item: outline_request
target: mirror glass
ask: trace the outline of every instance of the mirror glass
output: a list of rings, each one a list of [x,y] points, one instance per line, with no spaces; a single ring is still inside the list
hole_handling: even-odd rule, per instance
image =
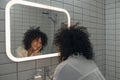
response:
[[[52,10],[51,10],[40,8],[29,6],[18,4],[16,4],[12,6],[10,10],[10,21],[11,43],[11,52],[13,56],[18,57],[22,57],[18,55],[18,49],[20,53],[21,52],[22,56],[25,51],[27,52],[27,51],[23,46],[24,44],[23,43],[24,33],[32,27],[33,28],[35,28],[40,27],[40,31],[44,32],[47,36],[48,40],[47,44],[43,49],[43,50],[39,52],[42,53],[37,55],[41,55],[53,53],[56,53],[57,50],[56,49],[54,45],[53,46],[53,41],[54,35],[59,28],[60,28],[62,23],[67,23],[68,19],[67,21],[67,15],[65,13]],[[28,54],[27,56],[25,52],[24,57],[28,57]],[[32,55],[32,54],[29,56],[38,56],[36,55]],[[20,49],[20,47],[23,47],[23,49]]]

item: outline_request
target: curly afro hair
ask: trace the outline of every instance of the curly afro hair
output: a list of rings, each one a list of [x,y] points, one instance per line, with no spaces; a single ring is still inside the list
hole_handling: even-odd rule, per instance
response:
[[[58,48],[60,52],[60,61],[62,61],[66,60],[69,56],[76,55],[82,55],[87,59],[92,59],[93,57],[93,49],[91,45],[91,43],[89,39],[89,35],[86,27],[74,25],[69,28],[66,27],[68,26],[62,26],[62,28],[58,30],[58,31],[55,35],[54,42],[55,44]]]
[[[43,48],[47,45],[47,41],[48,39],[46,34],[40,31],[40,28],[39,30],[40,27],[34,28],[32,27],[24,33],[23,44],[24,44],[24,48],[27,50],[31,48],[31,44],[34,39],[38,39],[41,38],[42,42],[42,49],[39,51],[43,50]]]

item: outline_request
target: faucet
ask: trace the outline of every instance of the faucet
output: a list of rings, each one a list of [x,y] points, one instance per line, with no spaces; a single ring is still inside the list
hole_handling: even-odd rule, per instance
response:
[[[42,76],[42,79],[40,80],[46,80],[47,76],[49,79],[50,80],[52,80],[52,78],[50,74],[50,71],[49,66],[44,66],[42,69],[42,73],[44,73],[40,76]]]
[[[48,66],[45,66],[40,69],[37,69],[36,73],[34,77],[34,80],[46,80],[46,77],[50,78],[49,79],[49,80],[53,80],[52,79],[50,75],[50,71]]]

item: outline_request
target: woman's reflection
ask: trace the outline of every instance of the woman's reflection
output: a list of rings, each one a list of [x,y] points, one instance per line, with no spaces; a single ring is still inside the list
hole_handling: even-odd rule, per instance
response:
[[[40,28],[39,30],[40,27],[36,27],[38,28],[31,28],[28,30],[26,31],[28,32],[25,32],[23,40],[23,45],[17,48],[17,57],[25,57],[32,56],[41,55],[41,53],[42,55],[41,50],[43,50],[43,49],[47,44],[47,39],[48,41],[47,36],[44,32],[40,31]]]

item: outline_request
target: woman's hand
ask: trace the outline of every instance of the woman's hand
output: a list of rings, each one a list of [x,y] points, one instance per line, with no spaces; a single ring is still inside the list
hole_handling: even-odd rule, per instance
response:
[[[36,49],[38,50],[33,50],[31,47],[28,51],[27,57],[28,56],[32,56],[39,55],[40,50],[41,48]]]
[[[38,55],[39,55],[40,51],[41,48],[39,48],[33,52],[33,56]]]

